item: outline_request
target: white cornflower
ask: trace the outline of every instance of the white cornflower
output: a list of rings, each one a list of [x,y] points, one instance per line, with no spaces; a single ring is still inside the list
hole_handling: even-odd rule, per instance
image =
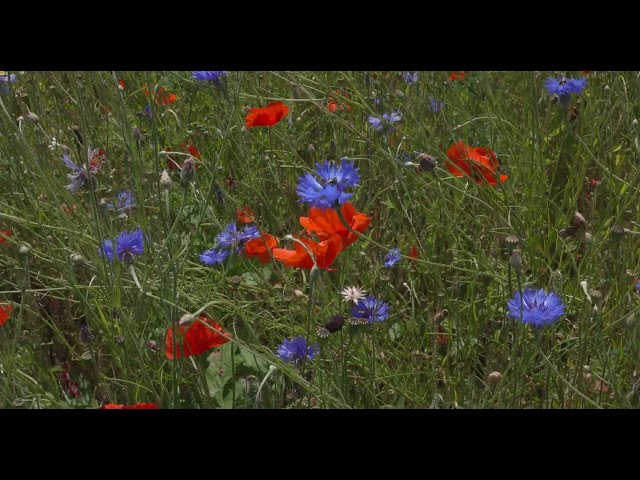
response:
[[[51,142],[48,146],[48,148],[52,151],[54,151],[58,144],[55,137],[52,137]]]
[[[341,291],[345,301],[350,302],[348,301],[353,301],[353,303],[357,303],[360,299],[365,298],[366,294],[365,290],[358,287],[355,287],[347,287]]]

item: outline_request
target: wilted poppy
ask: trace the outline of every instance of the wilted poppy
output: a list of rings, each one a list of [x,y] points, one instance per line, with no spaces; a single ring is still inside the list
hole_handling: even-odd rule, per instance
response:
[[[306,238],[298,238],[314,255],[318,268],[332,271],[336,270],[329,268],[340,252],[342,245],[342,237],[337,234],[333,234],[326,239],[318,243]],[[290,250],[279,248],[274,248],[272,252],[275,259],[284,263],[285,266],[289,266],[310,269],[315,265],[307,250],[299,242],[294,242],[294,246],[295,250]]]
[[[498,167],[498,162],[493,152],[490,148],[480,147],[472,148],[460,141],[451,146],[447,151],[447,155],[450,161],[446,163],[447,170],[455,176],[460,177],[468,176],[475,180],[478,184],[483,184],[485,179],[491,186],[495,186],[499,181],[503,183],[508,179],[508,175],[498,175],[496,171]]]
[[[302,226],[310,232],[316,233],[320,240],[325,240],[334,234],[338,234],[342,239],[341,251],[357,240],[358,235],[349,231],[340,219],[337,212],[333,209],[321,209],[311,208],[309,212],[309,217],[300,217],[300,222]],[[350,202],[345,202],[341,208],[341,212],[347,224],[351,229],[361,233],[366,231],[372,219],[364,214],[356,211],[354,206]]]
[[[98,408],[101,409],[157,409],[159,408],[156,404],[152,403],[138,403],[131,405],[126,406],[121,404],[116,404],[110,403]]]
[[[246,242],[244,249],[248,258],[257,258],[260,263],[266,264],[270,262],[271,258],[269,251],[272,251],[277,245],[277,238],[274,236],[264,232],[264,238],[255,238]]]
[[[466,74],[464,71],[452,71],[449,77],[448,76],[449,80],[456,80],[465,78]]]
[[[200,316],[189,325],[184,324],[176,326],[178,333],[178,338],[176,342],[176,358],[188,357],[194,355],[198,355],[228,342],[231,334],[227,332],[218,324],[214,321],[204,316]],[[167,331],[165,339],[165,349],[166,357],[170,360],[174,359],[173,352],[173,333],[174,327],[170,326]]]
[[[6,237],[10,237],[14,234],[11,231],[7,230],[0,230],[0,233],[4,235]],[[2,244],[6,244],[8,243],[6,239],[2,236],[0,234],[0,245]]]
[[[260,108],[251,108],[245,119],[245,124],[246,128],[251,128],[259,126],[272,126],[279,122],[283,117],[289,113],[289,108],[280,101],[270,102],[266,107]]]
[[[244,206],[244,207],[236,209],[237,220],[243,223],[249,223],[253,222],[255,218],[254,214],[249,206]]]
[[[1,305],[0,303],[0,326],[4,325],[8,320],[13,309],[12,305],[9,304],[5,305]]]

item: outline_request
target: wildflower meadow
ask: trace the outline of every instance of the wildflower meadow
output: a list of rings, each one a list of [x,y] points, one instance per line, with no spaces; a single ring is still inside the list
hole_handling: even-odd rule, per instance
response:
[[[639,144],[640,73],[603,71],[307,72],[209,71],[1,71],[0,86],[0,407],[27,409],[583,409],[640,408],[640,237]]]

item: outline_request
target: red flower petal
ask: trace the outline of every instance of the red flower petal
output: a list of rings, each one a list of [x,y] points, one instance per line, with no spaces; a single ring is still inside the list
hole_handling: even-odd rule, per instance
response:
[[[178,338],[176,341],[176,358],[188,357],[194,355],[199,355],[213,348],[218,347],[228,342],[231,334],[227,332],[218,324],[214,321],[204,316],[200,316],[189,325],[176,325],[176,330],[178,330]],[[165,339],[165,349],[166,357],[171,360],[174,358],[173,353],[173,333],[174,327],[170,326],[167,331]]]
[[[279,122],[283,117],[289,113],[289,108],[280,101],[278,101],[269,103],[266,107],[260,108],[252,108],[247,115],[245,119],[245,124],[246,128],[252,128],[258,126],[272,126]]]
[[[255,218],[254,214],[249,206],[244,206],[244,207],[236,209],[237,220],[243,223],[249,223],[253,222]]]
[[[10,317],[10,313],[12,312],[13,308],[11,304],[3,305],[0,304],[0,326],[4,325],[9,319]]]
[[[248,258],[257,258],[260,263],[266,264],[270,262],[271,258],[268,251],[272,251],[277,245],[277,238],[265,232],[263,234],[266,240],[266,245],[262,238],[255,238],[248,241],[245,245],[245,253]]]

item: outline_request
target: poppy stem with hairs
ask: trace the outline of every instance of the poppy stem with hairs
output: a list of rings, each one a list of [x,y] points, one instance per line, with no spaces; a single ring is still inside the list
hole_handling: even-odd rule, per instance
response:
[[[387,247],[374,240],[369,236],[355,230],[348,224],[341,211],[340,206],[336,205],[334,209],[343,225],[349,232],[370,242],[385,251],[389,251]],[[478,271],[456,266],[427,261],[421,258],[413,258],[400,252],[397,255],[404,259],[408,259],[415,262],[435,266],[443,267],[465,272],[477,274],[479,273]],[[479,272],[491,277],[504,285],[504,281],[502,277],[491,272]]]

